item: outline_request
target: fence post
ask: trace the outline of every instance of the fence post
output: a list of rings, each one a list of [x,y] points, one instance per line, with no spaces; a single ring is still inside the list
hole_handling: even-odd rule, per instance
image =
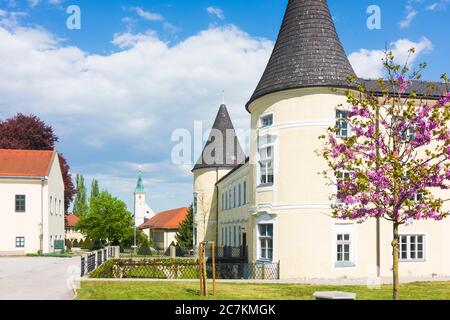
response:
[[[114,257],[115,259],[119,259],[120,257],[120,246],[115,246],[114,249]]]
[[[281,277],[280,274],[281,270],[280,272],[280,267],[281,261],[278,261],[278,272],[277,277],[278,275],[278,279],[279,281]]]

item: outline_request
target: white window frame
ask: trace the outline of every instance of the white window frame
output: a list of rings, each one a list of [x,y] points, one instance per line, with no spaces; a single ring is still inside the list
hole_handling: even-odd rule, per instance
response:
[[[23,236],[16,236],[15,239],[15,248],[20,249],[24,249],[26,245],[26,238]],[[18,245],[18,239],[21,239],[24,240],[19,242],[24,244],[19,246]]]
[[[247,205],[247,183],[246,179],[243,183],[243,190],[244,188],[243,195],[243,205]]]
[[[263,135],[259,137],[258,142],[258,147],[257,154],[258,158],[257,169],[257,183],[258,187],[273,187],[275,180],[275,144],[276,136],[268,134],[269,135]],[[272,175],[272,180],[273,181],[269,182],[270,173],[269,175],[269,163],[271,163]],[[264,184],[262,181],[263,173],[266,177],[266,181]],[[268,153],[269,148],[271,152],[269,157]],[[264,139],[264,144],[260,141]],[[264,173],[263,172],[262,166],[264,166]],[[265,154],[263,158],[263,153]]]
[[[343,169],[339,169],[341,170],[337,170],[335,174],[336,184],[336,193],[335,191],[336,197],[336,202],[340,202],[339,198],[338,198],[340,190],[339,189],[339,182],[344,181],[346,181],[346,175],[348,175],[348,181],[351,181],[351,171]],[[342,177],[339,177],[338,174],[342,174]]]
[[[18,214],[22,214],[26,213],[27,209],[27,196],[24,194],[15,194],[14,199],[14,212]],[[24,206],[23,204],[24,209],[23,211],[21,210],[17,210],[17,201],[18,201],[17,197],[20,197],[18,196],[23,197]]]
[[[269,113],[261,116],[259,120],[259,128],[262,129],[269,128],[273,126],[274,120],[274,115],[273,113]],[[267,118],[271,118],[271,124],[268,125],[264,125],[263,123],[265,119],[269,119]]]
[[[427,251],[426,244],[426,234],[399,234],[399,262],[426,262],[426,255]],[[411,238],[415,238],[415,248],[414,253],[416,257],[412,258],[412,252],[411,247],[413,243]],[[419,237],[422,237],[422,249],[423,250],[418,250],[419,242],[417,241]],[[404,252],[403,247],[403,243],[406,247],[406,258],[403,258],[403,254]],[[418,253],[421,251],[422,253],[422,258],[418,258]],[[406,239],[406,243],[402,242],[405,237]]]
[[[339,269],[344,268],[352,268],[356,267],[356,251],[357,245],[356,228],[356,224],[352,222],[351,223],[341,222],[336,222],[333,226],[333,233],[332,244],[333,248],[332,253],[334,258],[332,259],[334,267]],[[348,262],[344,259],[338,260],[338,254],[339,246],[346,246],[346,245],[350,246],[348,251],[349,257]],[[350,238],[347,239],[343,238],[340,239],[337,237],[341,235],[343,236],[346,235]]]
[[[269,262],[278,261],[277,240],[277,223],[276,214],[272,214],[260,213],[256,219],[256,230],[255,234],[256,252],[257,262]],[[264,259],[261,255],[261,251],[260,234],[259,225],[262,224],[273,224],[272,247],[272,259],[271,261]]]
[[[351,127],[348,118],[349,111],[345,110],[337,109],[335,114],[336,126],[337,131],[336,136],[339,138],[347,138],[351,136]],[[345,123],[347,127],[346,129],[342,129],[342,124]],[[343,134],[344,130],[347,130],[346,134]],[[347,118],[347,121],[342,120]],[[343,117],[344,114],[347,117]]]

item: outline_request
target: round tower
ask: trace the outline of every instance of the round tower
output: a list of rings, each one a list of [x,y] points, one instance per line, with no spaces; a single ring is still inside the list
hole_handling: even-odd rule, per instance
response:
[[[217,241],[217,226],[218,204],[216,183],[238,165],[245,162],[245,156],[236,135],[235,130],[226,106],[223,103],[220,107],[212,128],[211,132],[200,157],[192,171],[194,176],[194,248],[202,241]]]
[[[272,54],[261,80],[246,106],[251,115],[251,129],[258,133],[256,139],[252,139],[250,149],[250,159],[254,190],[251,205],[254,225],[253,236],[254,242],[250,258],[254,260],[267,260],[262,256],[259,240],[262,236],[259,230],[271,230],[273,256],[268,260],[283,261],[282,277],[312,276],[324,274],[329,271],[328,264],[325,271],[318,268],[311,273],[311,268],[307,269],[301,262],[316,263],[320,266],[332,261],[332,221],[329,217],[330,209],[329,195],[334,191],[318,173],[326,168],[326,163],[316,156],[315,151],[321,148],[321,143],[318,137],[325,133],[327,127],[334,126],[336,119],[336,109],[340,104],[344,109],[347,102],[346,91],[349,87],[348,78],[354,74],[337,34],[326,0],[289,0],[283,22]],[[316,240],[318,245],[302,245]],[[319,250],[324,253],[323,257],[316,254]]]

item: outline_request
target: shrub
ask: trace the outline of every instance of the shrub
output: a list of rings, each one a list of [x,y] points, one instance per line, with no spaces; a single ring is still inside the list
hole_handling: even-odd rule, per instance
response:
[[[73,245],[71,240],[69,239],[65,239],[65,245],[68,251],[70,251],[72,249]]]
[[[90,238],[88,237],[83,243],[81,247],[83,249],[88,250],[92,250],[93,244]]]
[[[78,243],[78,248],[82,248],[84,244],[84,240],[82,238]]]
[[[139,247],[138,251],[138,255],[145,256],[151,256],[152,254],[150,247],[144,245],[140,247]]]
[[[80,248],[80,245],[77,239],[75,239],[72,244],[72,247],[75,248]]]

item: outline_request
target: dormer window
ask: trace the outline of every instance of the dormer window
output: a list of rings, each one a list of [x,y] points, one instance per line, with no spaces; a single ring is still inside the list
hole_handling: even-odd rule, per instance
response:
[[[266,115],[261,117],[261,128],[265,128],[269,127],[273,125],[273,114],[269,114],[271,115]]]

